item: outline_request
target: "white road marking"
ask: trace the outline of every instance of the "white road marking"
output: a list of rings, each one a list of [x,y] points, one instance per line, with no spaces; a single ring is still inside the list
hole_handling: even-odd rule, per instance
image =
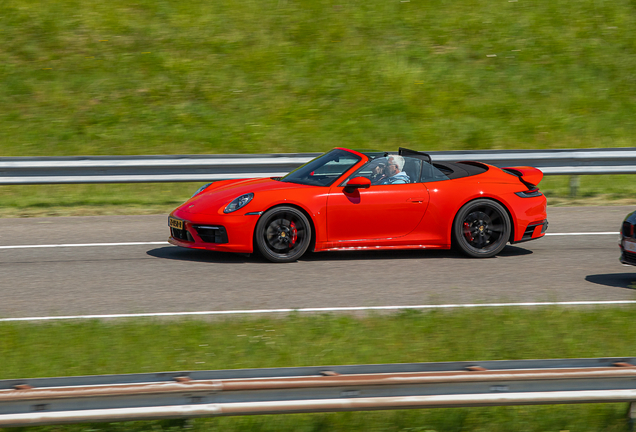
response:
[[[0,322],[65,320],[131,318],[152,317],[210,316],[219,315],[260,314],[283,313],[290,313],[294,312],[301,313],[350,312],[379,311],[394,311],[414,309],[424,310],[429,309],[443,309],[462,308],[505,307],[558,306],[599,306],[636,304],[636,300],[617,300],[615,301],[580,301],[558,302],[540,302],[473,304],[453,304],[431,305],[395,306],[353,307],[311,308],[299,308],[240,310],[205,311],[193,312],[140,313],[136,314],[114,314],[92,315],[54,316],[35,317],[1,318]]]
[[[74,247],[100,247],[121,246],[144,245],[168,245],[168,241],[159,241],[157,242],[130,242],[108,243],[95,243],[73,244],[59,244],[37,245],[14,245],[0,246],[0,249],[18,249],[41,248],[51,248]],[[620,232],[580,232],[578,233],[546,233],[545,236],[576,236],[599,235],[618,235]]]
[[[162,241],[160,242],[133,242],[111,243],[97,243],[75,244],[61,244],[39,245],[22,245],[4,246],[0,246],[0,249],[15,249],[38,248],[50,248],[73,247],[96,247],[119,246],[144,245],[165,245],[170,244],[166,241]]]

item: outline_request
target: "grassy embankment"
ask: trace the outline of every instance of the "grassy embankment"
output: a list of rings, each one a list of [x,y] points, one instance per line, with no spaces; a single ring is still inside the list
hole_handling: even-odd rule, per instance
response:
[[[0,379],[31,377],[189,370],[412,362],[517,359],[609,357],[635,356],[636,327],[625,324],[633,320],[635,308],[565,309],[523,309],[515,308],[376,315],[361,317],[326,315],[292,315],[282,318],[238,318],[230,320],[192,321],[153,321],[149,320],[70,322],[40,324],[0,323]],[[193,430],[282,431],[505,431],[626,431],[626,404],[450,409],[204,419],[193,421]],[[171,424],[164,422],[139,422],[135,423],[71,426],[42,428],[47,431],[166,430]]]
[[[2,3],[0,62],[0,156],[256,153],[322,151],[337,145],[364,148],[394,149],[401,145],[423,150],[613,147],[635,146],[636,81],[631,72],[636,69],[636,41],[630,30],[636,26],[636,6],[629,0],[611,2],[551,0],[484,3],[466,0],[334,2],[321,0],[281,0],[226,2],[140,0],[133,3],[117,0],[37,2],[21,0]],[[190,185],[1,187],[1,216],[162,212],[184,199],[196,187]],[[597,180],[584,181],[580,192],[605,200],[634,194],[633,181],[605,179],[615,192],[585,187]],[[560,203],[569,191],[562,178],[549,186]]]

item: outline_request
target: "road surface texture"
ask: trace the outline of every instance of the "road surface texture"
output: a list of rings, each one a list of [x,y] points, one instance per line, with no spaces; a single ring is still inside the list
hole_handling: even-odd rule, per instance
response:
[[[500,255],[491,259],[471,259],[450,251],[332,252],[309,254],[294,264],[272,264],[259,257],[182,249],[168,244],[29,248],[0,248],[0,318],[61,315],[174,312],[321,307],[376,306],[471,303],[636,300],[636,268],[619,264],[618,234],[597,235],[547,236],[542,239],[506,247]],[[167,241],[167,215],[151,216],[125,216],[1,219],[0,246],[149,242]],[[549,208],[549,233],[617,232],[624,217],[633,207],[573,207]]]

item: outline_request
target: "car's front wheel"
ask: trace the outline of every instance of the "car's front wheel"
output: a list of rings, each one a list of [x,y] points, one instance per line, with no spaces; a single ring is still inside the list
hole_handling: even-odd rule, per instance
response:
[[[284,206],[273,208],[267,211],[262,215],[257,224],[255,233],[257,248],[264,257],[273,262],[292,262],[297,260],[305,253],[309,246],[311,239],[311,226],[306,216],[299,210],[293,207]]]
[[[511,231],[511,223],[507,212],[502,205],[494,201],[486,199],[477,199],[466,204],[460,209],[456,216],[453,227],[454,238],[459,249],[468,256],[482,258],[486,258],[494,256],[503,250],[509,239]]]

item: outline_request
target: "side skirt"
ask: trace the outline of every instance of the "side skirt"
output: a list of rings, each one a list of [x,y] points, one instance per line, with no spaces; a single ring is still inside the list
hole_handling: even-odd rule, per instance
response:
[[[315,252],[332,251],[345,251],[368,250],[403,250],[426,249],[450,249],[451,245],[395,245],[373,246],[352,246],[334,245],[332,242],[318,246],[317,244],[314,250]]]

